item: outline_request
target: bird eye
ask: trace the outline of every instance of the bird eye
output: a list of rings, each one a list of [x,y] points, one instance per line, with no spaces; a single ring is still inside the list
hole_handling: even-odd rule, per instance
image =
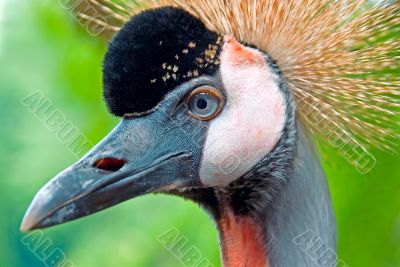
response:
[[[189,95],[187,103],[190,112],[193,117],[197,119],[205,121],[210,120],[214,118],[219,114],[222,109],[224,102],[224,98],[222,94],[215,88],[208,86],[204,86],[196,89]]]

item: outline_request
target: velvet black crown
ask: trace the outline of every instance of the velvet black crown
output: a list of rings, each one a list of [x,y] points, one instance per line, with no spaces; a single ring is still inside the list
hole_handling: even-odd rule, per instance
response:
[[[110,111],[117,116],[121,116],[125,114],[146,112],[155,107],[163,98],[166,94],[180,84],[200,75],[211,75],[217,70],[219,62],[218,56],[222,40],[217,34],[208,30],[200,20],[183,10],[169,7],[143,11],[131,19],[116,36],[110,44],[103,63],[103,70],[104,96]]]

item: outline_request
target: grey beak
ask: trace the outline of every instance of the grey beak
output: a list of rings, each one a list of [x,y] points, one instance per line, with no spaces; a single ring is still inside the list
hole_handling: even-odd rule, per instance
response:
[[[197,150],[189,144],[183,132],[167,135],[163,134],[163,129],[154,125],[155,119],[142,118],[133,120],[124,119],[110,134],[79,161],[56,176],[38,192],[26,213],[21,226],[22,232],[52,226],[76,219],[102,210],[134,197],[153,192],[166,192],[173,189],[188,187],[201,186],[195,174],[198,165],[193,154]]]

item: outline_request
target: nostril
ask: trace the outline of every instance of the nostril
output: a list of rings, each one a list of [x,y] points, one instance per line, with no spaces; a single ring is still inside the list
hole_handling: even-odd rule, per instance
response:
[[[109,171],[117,171],[123,167],[126,162],[124,160],[113,158],[104,158],[102,159],[96,160],[92,167],[94,167],[98,169]]]

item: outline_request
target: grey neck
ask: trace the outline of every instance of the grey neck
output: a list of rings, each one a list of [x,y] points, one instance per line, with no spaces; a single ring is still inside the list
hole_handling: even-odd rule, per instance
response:
[[[334,266],[337,259],[336,248],[336,226],[329,192],[325,176],[313,145],[308,138],[302,126],[298,122],[298,137],[296,157],[294,161],[293,172],[279,192],[270,203],[268,209],[261,215],[262,219],[265,223],[265,236],[267,244],[267,254],[271,267],[287,267]]]

